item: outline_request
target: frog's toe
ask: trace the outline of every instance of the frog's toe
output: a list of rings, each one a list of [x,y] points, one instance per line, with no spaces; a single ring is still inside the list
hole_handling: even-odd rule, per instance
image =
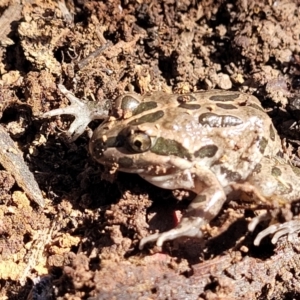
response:
[[[278,240],[278,239],[285,235],[288,235],[288,239],[291,240],[292,235],[300,232],[300,220],[293,220],[280,224],[274,224],[265,229],[258,234],[254,241],[254,245],[258,246],[263,238],[271,234],[274,234],[272,240],[270,241],[274,244],[276,244]]]
[[[175,228],[166,232],[153,234],[149,236],[144,238],[140,241],[139,248],[139,249],[143,249],[143,248],[147,243],[154,242],[156,241],[156,245],[160,247],[162,246],[164,242],[182,237],[195,237],[200,238],[203,236],[203,232],[201,231],[200,226],[203,221],[201,218],[196,218],[192,220],[187,219],[185,220],[183,219],[181,223]]]
[[[192,226],[190,227],[177,227],[169,231],[162,233],[157,240],[156,244],[158,245],[156,246],[162,246],[165,241],[172,240],[182,237],[196,237],[201,238],[203,235],[202,231],[198,228]]]
[[[43,114],[43,117],[46,118],[50,117],[55,116],[66,114],[70,114],[73,115],[77,113],[75,112],[74,111],[73,107],[69,107],[71,106],[63,108],[55,109],[54,109]]]
[[[80,118],[75,118],[68,131],[67,130],[67,135],[69,139],[71,142],[76,140],[79,136],[83,134],[90,121],[89,117],[84,117]]]
[[[248,230],[251,232],[253,232],[259,223],[263,222],[264,221],[270,220],[271,218],[271,216],[269,212],[267,212],[262,214],[261,214],[253,218],[249,224],[248,225]]]
[[[55,109],[50,111],[43,114],[43,117],[51,117],[61,115],[74,115],[75,119],[68,130],[67,135],[71,141],[76,140],[84,131],[88,125],[92,120],[99,119],[107,119],[109,110],[109,104],[107,99],[101,106],[97,103],[91,102],[86,102],[76,97],[63,86],[64,85],[59,84],[58,87],[61,92],[67,97],[71,104],[65,108]]]

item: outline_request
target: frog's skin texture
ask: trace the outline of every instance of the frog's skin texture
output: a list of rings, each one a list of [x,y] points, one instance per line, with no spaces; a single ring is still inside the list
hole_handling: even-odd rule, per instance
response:
[[[157,93],[141,96],[132,93],[120,96],[115,105],[121,117],[108,119],[95,130],[89,144],[89,150],[93,158],[100,163],[117,169],[124,172],[136,173],[154,185],[167,189],[188,189],[198,194],[191,203],[178,226],[170,231],[154,234],[142,239],[140,243],[140,249],[148,242],[155,242],[159,247],[166,241],[184,236],[191,237],[202,237],[201,227],[208,224],[220,211],[227,197],[237,196],[239,191],[251,193],[254,201],[272,208],[283,206],[300,198],[299,178],[300,170],[294,167],[282,158],[281,142],[269,116],[265,113],[258,100],[253,96],[236,92],[214,90],[181,95],[175,94]],[[291,221],[283,224],[273,225],[261,232],[255,241],[257,245],[262,238],[271,233],[275,233],[273,241],[277,240],[281,235],[298,232],[300,228],[299,222]],[[52,111],[52,115],[67,113],[65,109]],[[255,227],[257,220],[248,225],[252,231]],[[67,96],[70,100],[70,92]]]

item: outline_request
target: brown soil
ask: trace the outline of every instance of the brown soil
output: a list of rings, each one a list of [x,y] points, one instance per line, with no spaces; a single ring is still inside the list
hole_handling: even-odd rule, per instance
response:
[[[78,97],[101,103],[105,98],[114,101],[118,95],[131,90],[142,94],[153,91],[180,92],[217,88],[243,91],[257,96],[271,115],[280,134],[290,146],[286,150],[298,154],[299,130],[294,124],[299,116],[300,74],[300,7],[297,0],[263,1],[197,1],[153,0],[53,1],[49,0],[17,1],[1,0],[0,5],[0,53],[1,125],[5,130],[1,139],[9,136],[18,146],[20,167],[26,161],[40,188],[45,202],[44,209],[32,193],[35,181],[26,175],[23,166],[19,170],[6,163],[7,155],[0,149],[0,240],[0,299],[58,299],[295,299],[300,297],[300,243],[282,238],[274,247],[267,238],[260,247],[253,247],[254,235],[247,232],[247,221],[254,215],[251,209],[246,209],[233,202],[227,204],[208,230],[211,237],[207,242],[189,239],[166,243],[162,250],[150,246],[142,251],[138,250],[138,241],[152,230],[167,230],[175,225],[177,216],[186,208],[188,201],[179,201],[171,192],[156,188],[134,175],[120,173],[108,176],[102,167],[92,160],[87,151],[88,135],[84,135],[71,144],[65,142],[62,132],[68,129],[73,118],[66,116],[49,120],[41,118],[42,113],[68,104],[67,99],[57,90],[57,84],[62,83]],[[99,123],[94,122],[90,125],[93,130]]]

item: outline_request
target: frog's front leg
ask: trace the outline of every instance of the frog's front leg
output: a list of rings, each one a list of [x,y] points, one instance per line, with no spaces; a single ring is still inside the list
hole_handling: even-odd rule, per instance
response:
[[[201,238],[203,234],[201,230],[201,226],[208,224],[220,211],[226,199],[225,193],[217,178],[211,171],[201,169],[196,167],[191,171],[194,184],[193,191],[198,194],[192,201],[183,217],[178,225],[173,229],[163,233],[156,233],[144,238],[140,241],[139,248],[143,249],[144,245],[150,242],[156,242],[156,246],[162,246],[165,241],[172,240],[181,237],[196,237]]]

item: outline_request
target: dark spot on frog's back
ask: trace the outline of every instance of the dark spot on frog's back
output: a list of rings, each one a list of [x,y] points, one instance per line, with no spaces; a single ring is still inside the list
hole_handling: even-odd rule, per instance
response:
[[[212,127],[224,127],[237,126],[243,124],[243,122],[240,118],[230,115],[221,115],[208,112],[206,113],[204,113],[199,116],[199,122],[200,124],[205,126],[206,125]]]
[[[237,107],[231,104],[219,103],[217,103],[216,106],[221,108],[227,110],[237,109]]]
[[[296,176],[300,177],[300,168],[296,167],[292,165],[291,166],[291,167]]]
[[[148,114],[141,117],[133,120],[130,122],[128,123],[131,125],[139,125],[145,123],[153,123],[160,119],[164,116],[164,112],[161,110],[160,110],[153,113]]]
[[[194,153],[194,156],[197,157],[202,158],[206,157],[210,158],[214,156],[218,150],[218,147],[215,145],[207,145],[202,147]]]
[[[171,155],[191,160],[191,155],[186,148],[185,148],[179,143],[175,141],[170,139],[166,139],[162,137],[159,137],[156,141],[155,145],[151,148],[151,152],[157,154],[166,156]]]
[[[118,162],[119,166],[122,168],[128,168],[132,166],[133,164],[133,160],[131,158],[127,157],[123,157],[119,159]]]
[[[265,138],[263,136],[259,142],[259,150],[263,155],[268,144],[268,140]]]
[[[182,103],[178,106],[181,108],[187,109],[190,110],[196,110],[201,108],[201,105],[197,104],[190,104],[186,103]]]
[[[278,177],[281,176],[282,172],[279,168],[275,167],[273,167],[271,171],[272,176]]]
[[[280,149],[276,154],[277,157],[280,158],[284,158],[284,154]]]
[[[145,111],[156,108],[157,107],[157,103],[153,101],[149,102],[144,102],[138,105],[138,107],[133,111],[133,115],[137,115]]]
[[[227,179],[229,180],[227,181],[233,182],[237,182],[241,180],[241,175],[237,172],[232,171],[224,167],[221,167],[220,169],[222,174],[225,174]]]
[[[270,129],[269,127],[270,133],[270,138],[273,142],[275,139],[276,135],[275,134],[275,130],[272,124],[270,124]]]
[[[181,95],[177,97],[177,101],[180,103],[193,102],[197,100],[194,96],[190,94],[185,94],[187,95]]]
[[[221,93],[222,94],[212,96],[208,99],[212,101],[216,101],[225,102],[232,101],[238,98],[241,95],[238,93],[234,93],[226,95],[224,95]]]
[[[193,203],[201,203],[207,200],[205,199],[207,198],[206,195],[198,195],[195,199],[194,197]]]
[[[254,172],[258,174],[260,173],[262,169],[262,165],[259,163],[257,163],[254,168],[253,171]]]

